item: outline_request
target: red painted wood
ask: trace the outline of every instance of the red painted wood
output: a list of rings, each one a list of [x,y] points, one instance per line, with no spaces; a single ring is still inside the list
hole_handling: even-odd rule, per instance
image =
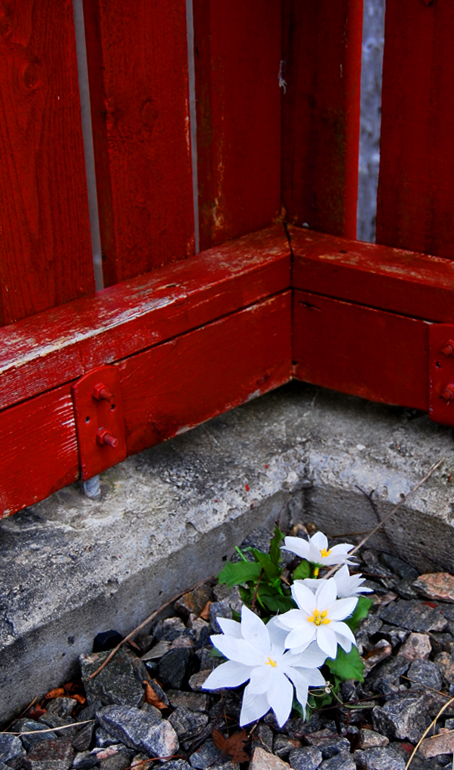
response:
[[[430,327],[429,334],[429,413],[432,420],[436,422],[454,427],[454,324],[434,324]]]
[[[218,321],[137,355],[119,364],[122,385],[128,454],[134,453],[186,430],[208,419],[287,382],[291,372],[291,292],[287,291]]]
[[[84,0],[85,18],[94,139],[105,283],[111,285],[194,253],[194,227],[188,101],[187,47],[185,3],[174,0],[142,0],[132,3],[127,0]]]
[[[0,14],[0,185],[3,192],[0,219],[2,238],[2,255],[0,263],[0,325],[21,319],[48,308],[90,293],[94,288],[83,149],[72,6],[53,0],[22,0],[21,3],[3,3]]]
[[[454,5],[449,2],[424,2],[420,0],[387,0],[383,79],[380,175],[379,184],[377,222],[377,242],[454,259],[454,223],[452,213],[454,206],[454,143],[454,58],[452,52],[452,43],[454,36]]]
[[[197,100],[199,212],[201,250],[266,226],[274,221],[280,210],[280,134],[281,130],[280,97],[278,78],[281,56],[281,3],[271,0],[194,0],[196,94]]]
[[[78,377],[97,366],[113,362],[259,301],[290,287],[290,251],[282,224],[225,244],[192,258],[105,290],[92,298],[75,302],[0,330],[0,409]]]
[[[11,514],[46,497],[55,491],[77,479],[79,470],[76,435],[70,386],[66,385],[51,391],[25,403],[0,413],[0,443],[1,447],[0,466],[0,518]]]
[[[286,90],[282,98],[283,119],[282,152],[282,201],[287,221],[300,226],[305,222],[313,229],[352,238],[356,237],[356,208],[357,202],[362,18],[362,0],[318,0],[312,3],[305,0],[290,0],[283,4],[283,76],[286,82]]]
[[[289,232],[294,255],[292,285],[296,288],[327,295],[429,320],[443,322],[454,321],[454,264],[448,260],[393,248],[353,241],[290,227]]]
[[[288,381],[291,368],[291,290],[287,291],[120,362],[118,368],[120,374],[127,439],[128,455],[172,436]],[[79,470],[74,413],[69,384],[0,412],[0,440],[2,448],[0,459],[0,515],[8,515],[45,497],[78,477]]]
[[[294,374],[297,378],[311,383],[376,401],[427,410],[428,406],[428,330],[429,326],[426,322],[301,291],[294,291],[293,342]]]

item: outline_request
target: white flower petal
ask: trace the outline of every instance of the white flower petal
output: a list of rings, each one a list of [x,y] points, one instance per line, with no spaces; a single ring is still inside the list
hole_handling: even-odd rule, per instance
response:
[[[254,694],[249,691],[249,686],[247,686],[244,691],[239,723],[241,727],[256,721],[266,714],[270,708],[266,694]]]
[[[328,550],[328,541],[327,537],[323,533],[319,531],[314,534],[310,539],[310,544],[312,545],[320,552],[323,550]]]
[[[315,668],[316,669],[305,669],[300,672],[304,675],[308,682],[310,687],[321,687],[325,686],[326,682],[324,678],[319,669]]]
[[[291,649],[296,647],[304,649],[316,638],[317,628],[313,623],[306,622],[306,623],[295,628],[287,635],[285,644],[287,648]]]
[[[332,620],[343,620],[352,614],[358,601],[358,597],[348,597],[350,598],[340,599],[335,601],[331,604],[327,606],[328,610],[328,617]]]
[[[288,633],[288,630],[283,628],[277,621],[278,616],[274,616],[267,624],[266,627],[268,632],[271,645],[280,649],[283,650],[285,649],[285,639]]]
[[[278,616],[275,616],[275,621],[278,626],[285,629],[291,629],[299,627],[306,619],[306,614],[296,609],[292,609]]]
[[[255,666],[262,661],[258,660],[259,651],[244,640],[224,635],[215,635],[210,637],[213,644],[226,658],[251,666]]]
[[[243,638],[252,645],[257,647],[266,655],[268,655],[270,650],[270,644],[269,635],[265,625],[262,620],[245,605],[243,605],[241,613],[241,630]]]
[[[319,647],[316,642],[312,642],[302,653],[296,655],[292,650],[285,653],[284,658],[285,662],[290,664],[292,666],[297,666],[305,668],[316,668],[322,665],[325,661],[327,656]]]
[[[314,593],[311,589],[304,585],[302,581],[295,580],[291,588],[292,596],[295,602],[301,610],[310,615],[312,614],[316,605]]]
[[[236,687],[242,684],[249,679],[252,671],[252,667],[233,661],[228,661],[215,668],[203,684],[203,689],[216,689]]]
[[[282,727],[290,716],[293,700],[293,689],[292,685],[284,674],[280,671],[274,670],[270,685],[267,694],[268,702],[275,714],[279,727]]]
[[[337,648],[337,640],[335,632],[331,630],[328,625],[319,625],[317,632],[317,643],[322,650],[326,653],[327,657],[332,658],[336,658]]]
[[[315,604],[318,610],[322,611],[335,602],[337,595],[337,587],[334,579],[320,579],[320,585],[315,595]]]
[[[224,634],[238,638],[242,638],[241,629],[241,624],[238,622],[231,619],[217,617],[216,619],[220,627]]]
[[[337,640],[339,644],[344,650],[347,653],[349,653],[352,647],[352,642],[349,640],[341,636],[337,636]]]
[[[293,669],[286,674],[291,680],[295,687],[296,695],[297,699],[302,707],[304,712],[306,707],[308,696],[308,692],[309,682],[305,676],[305,672]],[[323,678],[322,676],[323,684],[324,682]]]
[[[334,559],[336,560],[331,563],[335,564],[344,563],[351,563],[351,560],[355,557],[348,557],[349,552],[355,547],[351,544],[344,543],[333,546],[333,547],[329,556],[330,560]]]
[[[288,536],[284,540],[284,544],[285,545],[281,546],[284,550],[288,550],[294,553],[301,558],[307,559],[309,554],[310,548],[309,543],[305,540],[300,538]]]
[[[256,694],[265,693],[268,689],[271,682],[273,671],[273,667],[270,665],[255,667],[251,673],[249,687],[248,685],[249,692]]]
[[[331,630],[333,630],[336,635],[344,638],[348,639],[351,643],[356,645],[356,641],[354,635],[349,626],[345,623],[337,621],[333,621],[330,625]]]
[[[305,586],[315,593],[320,584],[320,579],[314,578],[305,578],[306,579],[304,579],[300,581],[297,580],[293,582],[297,583],[300,582]]]

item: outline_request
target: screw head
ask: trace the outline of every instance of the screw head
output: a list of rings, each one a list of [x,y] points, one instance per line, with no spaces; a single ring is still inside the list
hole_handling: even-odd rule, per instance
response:
[[[451,402],[454,398],[454,385],[452,384],[447,384],[443,389],[439,397],[448,402]]]
[[[92,393],[92,397],[97,400],[105,400],[111,402],[114,397],[113,395],[103,383],[99,383],[94,386]]]
[[[103,428],[99,428],[97,432],[96,441],[101,445],[108,445],[116,449],[119,445],[119,439],[113,436],[107,429]]]

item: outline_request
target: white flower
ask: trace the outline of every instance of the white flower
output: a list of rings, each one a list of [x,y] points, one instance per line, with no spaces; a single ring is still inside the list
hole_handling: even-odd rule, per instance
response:
[[[271,619],[267,625],[247,607],[242,606],[241,623],[228,619],[217,618],[224,634],[211,636],[214,646],[229,660],[216,668],[209,676],[203,685],[203,689],[217,689],[227,687],[236,687],[250,680],[244,692],[240,720],[240,727],[262,718],[271,707],[281,728],[287,720],[292,707],[294,685],[299,703],[305,710],[309,686],[325,686],[325,681],[317,667],[322,665],[327,656],[315,645],[301,654],[293,654],[285,649],[284,640],[288,633],[276,625],[276,618]]]
[[[322,566],[331,566],[339,564],[350,564],[353,562],[348,557],[348,553],[355,547],[350,544],[344,543],[336,545],[329,549],[327,537],[321,532],[317,532],[307,541],[303,539],[289,536],[285,537],[284,544],[282,548],[290,551],[312,563]]]
[[[354,635],[346,623],[340,622],[349,616],[353,611],[358,601],[357,597],[337,599],[337,587],[335,579],[319,579],[319,586],[314,594],[302,581],[295,581],[291,589],[293,598],[299,609],[291,610],[276,618],[276,622],[282,627],[290,630],[285,640],[285,645],[295,654],[303,652],[314,640],[328,658],[336,658],[338,642],[346,652],[350,651],[352,644],[356,644]]]
[[[339,599],[351,597],[364,592],[370,592],[373,590],[361,584],[366,580],[359,574],[350,575],[347,565],[342,566],[333,576],[337,586],[337,595]],[[314,578],[307,578],[296,582],[300,582],[314,592],[320,587],[320,579]]]

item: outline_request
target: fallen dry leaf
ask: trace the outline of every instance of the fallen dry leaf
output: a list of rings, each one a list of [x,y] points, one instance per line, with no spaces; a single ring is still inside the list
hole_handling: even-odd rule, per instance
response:
[[[162,701],[161,701],[159,697],[155,691],[149,683],[145,680],[142,682],[145,686],[145,701],[148,703],[161,710],[169,707]]]
[[[63,697],[67,694],[65,690],[62,686],[61,688],[57,688],[52,690],[47,693],[44,697],[45,700],[50,699],[54,699],[59,697]]]
[[[248,739],[246,732],[242,730],[226,738],[217,730],[213,728],[212,735],[213,741],[216,747],[220,749],[224,755],[231,759],[234,762],[239,763],[248,761],[251,759],[244,750],[244,744]]]
[[[209,620],[209,616],[210,608],[212,602],[208,601],[201,612],[199,616],[201,618],[208,621]]]

